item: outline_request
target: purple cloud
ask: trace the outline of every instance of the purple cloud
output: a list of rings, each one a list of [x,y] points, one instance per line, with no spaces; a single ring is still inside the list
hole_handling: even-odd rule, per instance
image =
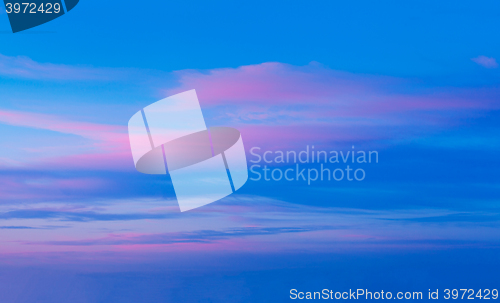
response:
[[[471,60],[480,65],[486,68],[496,68],[498,67],[498,63],[497,63],[495,58],[491,57],[482,56],[482,55],[475,58],[472,58]]]

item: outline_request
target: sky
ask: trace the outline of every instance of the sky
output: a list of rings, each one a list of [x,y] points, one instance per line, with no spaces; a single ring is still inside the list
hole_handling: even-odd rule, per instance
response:
[[[499,183],[500,75],[499,2],[489,1],[474,3],[461,1],[415,2],[255,1],[251,2],[153,1],[147,2],[82,0],[70,13],[38,27],[12,35],[5,10],[0,12],[0,291],[0,302],[288,302],[290,288],[312,291],[365,288],[404,291],[468,287],[477,289],[496,287],[500,233]],[[246,184],[234,194],[196,210],[180,213],[170,176],[143,175],[134,168],[127,131],[128,120],[140,109],[163,98],[195,88],[208,127],[229,126],[240,130],[249,166],[255,165]],[[343,153],[376,150],[379,161],[324,163],[327,169],[363,169],[364,180],[252,180],[265,169],[296,169],[297,163],[255,163],[256,154],[311,150]],[[306,171],[320,168],[320,163],[299,164]]]

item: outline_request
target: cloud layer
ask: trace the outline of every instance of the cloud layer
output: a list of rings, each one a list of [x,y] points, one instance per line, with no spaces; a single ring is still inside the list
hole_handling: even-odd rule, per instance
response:
[[[489,245],[499,237],[497,229],[498,213],[494,208],[489,214],[469,208],[471,204],[484,206],[494,194],[494,189],[484,190],[491,184],[477,184],[468,194],[482,188],[483,197],[471,203],[458,189],[444,191],[449,185],[443,176],[458,175],[445,153],[423,150],[430,155],[422,160],[420,153],[398,147],[409,143],[419,147],[444,148],[428,138],[439,134],[438,141],[461,140],[461,147],[470,145],[462,136],[446,137],[446,133],[499,109],[497,88],[476,88],[436,87],[420,80],[358,74],[336,71],[317,63],[300,66],[271,62],[255,65],[207,70],[184,70],[170,73],[170,80],[159,87],[159,78],[139,89],[150,94],[146,99],[129,103],[117,97],[111,101],[127,109],[121,111],[93,110],[91,116],[40,113],[35,107],[22,106],[22,102],[0,109],[0,123],[7,134],[0,153],[0,228],[4,237],[1,253],[111,251],[167,251],[199,249],[254,251],[302,249],[323,250],[397,247],[403,249]],[[208,126],[224,125],[237,127],[241,132],[246,149],[256,146],[266,149],[304,149],[306,145],[315,145],[317,149],[337,149],[354,145],[384,150],[381,154],[384,158],[373,183],[353,184],[322,183],[311,187],[298,183],[268,184],[264,182],[247,184],[234,196],[180,217],[169,177],[141,175],[134,170],[126,126],[129,118],[137,111],[160,98],[195,88]],[[24,58],[1,56],[0,61],[0,76],[45,81],[73,80],[61,86],[86,102],[94,98],[92,93],[86,94],[78,85],[89,80],[104,80],[115,76],[107,70],[40,63]],[[123,90],[136,94],[138,74],[132,75]],[[452,204],[447,200],[458,195],[466,202]],[[469,163],[472,159],[459,154],[460,163]],[[485,133],[479,126],[468,137]],[[469,170],[482,172],[482,166]],[[447,175],[436,168],[450,170]],[[75,104],[67,104],[69,113]],[[440,205],[431,209],[427,204]],[[477,240],[478,229],[482,238]],[[478,183],[486,181],[475,178]]]

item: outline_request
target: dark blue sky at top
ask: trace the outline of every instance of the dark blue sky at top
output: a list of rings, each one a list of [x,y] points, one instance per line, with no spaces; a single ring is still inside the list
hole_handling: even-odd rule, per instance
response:
[[[479,55],[499,58],[499,3],[494,1],[474,2],[436,1],[412,2],[390,1],[375,2],[371,1],[257,1],[245,2],[223,1],[87,1],[80,2],[77,9],[59,19],[17,35],[8,34],[9,28],[6,13],[0,20],[1,39],[0,52],[5,55],[25,55],[37,61],[45,62],[115,67],[138,67],[170,71],[190,68],[203,69],[238,66],[273,61],[302,65],[316,60],[334,69],[362,73],[424,78],[431,82],[446,83],[454,85],[474,85],[491,84],[493,72],[479,69],[470,59]]]

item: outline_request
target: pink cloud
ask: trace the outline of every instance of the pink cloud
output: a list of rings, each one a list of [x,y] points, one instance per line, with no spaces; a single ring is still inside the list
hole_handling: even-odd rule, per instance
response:
[[[295,66],[274,62],[255,65],[217,69],[205,71],[189,70],[175,72],[179,78],[180,87],[163,91],[165,96],[195,88],[203,109],[210,112],[214,117],[209,123],[231,124],[241,130],[246,142],[259,146],[270,146],[281,147],[293,145],[302,147],[306,144],[396,139],[402,136],[408,136],[407,128],[412,127],[411,135],[418,135],[426,132],[456,125],[461,117],[473,115],[478,112],[499,108],[495,101],[499,92],[494,89],[474,89],[435,87],[427,88],[416,81],[383,76],[358,74],[336,71],[315,62],[305,66]]]
[[[165,96],[196,88],[202,107],[209,108],[222,112],[226,111],[226,116],[238,122],[268,122],[272,124],[325,123],[337,123],[348,118],[352,118],[384,122],[404,121],[409,118],[401,119],[401,113],[411,118],[424,111],[452,111],[491,108],[494,98],[477,99],[477,92],[455,89],[451,91],[446,88],[421,88],[417,82],[389,77],[357,74],[335,71],[316,63],[303,66],[295,66],[273,62],[255,65],[202,71],[188,70],[176,72],[182,85],[178,88],[165,91]]]
[[[480,65],[486,68],[496,68],[498,67],[498,63],[497,63],[495,58],[491,57],[482,56],[482,55],[475,58],[472,58],[471,60]]]
[[[17,163],[15,166],[19,167],[27,164],[30,168],[38,168],[51,167],[51,169],[80,169],[117,170],[130,169],[131,163],[133,169],[133,163],[131,159],[129,141],[126,126],[122,126],[73,121],[59,116],[17,111],[0,110],[0,123],[10,124],[9,125],[43,129],[66,134],[70,134],[82,137],[91,140],[92,151],[81,152],[80,146],[74,146],[74,151],[70,154],[53,157],[41,157],[37,156],[27,163]],[[37,147],[33,146],[27,150],[36,155]],[[12,162],[7,159],[1,161],[5,165],[12,166]]]
[[[300,67],[274,62],[269,62],[256,65],[242,66],[238,68],[224,68],[211,70],[207,72],[192,70],[187,70],[176,72],[182,87],[175,89],[169,90],[167,94],[171,94],[193,88],[196,89],[204,104],[212,105],[227,104],[244,101],[250,104],[261,104],[269,102],[273,104],[279,103],[283,104],[298,103],[321,100],[322,103],[332,101],[324,98],[343,95],[361,90],[365,90],[362,84],[352,80],[352,74],[330,70],[316,63],[312,63],[306,66]],[[334,78],[335,82],[331,82]]]
[[[234,68],[225,68],[206,71],[187,70],[175,72],[178,76],[181,84],[179,88],[167,90],[168,95],[195,88],[200,98],[200,102],[205,106],[230,105],[244,105],[250,109],[278,106],[292,107],[298,105],[308,107],[328,106],[331,110],[339,111],[343,114],[358,115],[375,110],[375,114],[386,112],[396,112],[414,110],[466,108],[478,106],[476,101],[460,98],[460,94],[451,94],[440,88],[434,88],[428,92],[421,90],[417,91],[418,85],[410,81],[391,77],[356,74],[332,70],[318,63],[311,63],[305,66],[295,66],[274,62],[245,66]]]
[[[0,122],[3,123],[15,126],[21,126],[49,130],[67,134],[71,134],[81,136],[85,138],[101,141],[121,143],[126,139],[127,130],[125,126],[117,126],[101,124],[73,121],[54,115],[50,115],[35,113],[16,111],[0,110]]]

